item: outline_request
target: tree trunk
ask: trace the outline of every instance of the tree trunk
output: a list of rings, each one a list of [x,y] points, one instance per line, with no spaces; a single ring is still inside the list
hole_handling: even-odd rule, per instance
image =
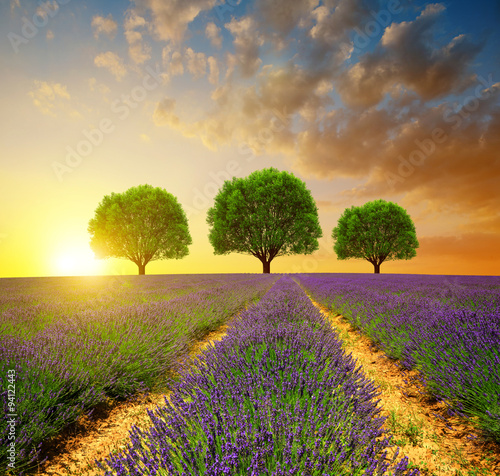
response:
[[[264,261],[266,260],[262,261],[263,265],[263,273],[270,273],[270,261]]]
[[[380,274],[380,264],[374,263],[374,273],[376,274]]]
[[[139,272],[138,274],[141,275],[145,275],[145,269],[146,265],[144,264],[138,264]]]

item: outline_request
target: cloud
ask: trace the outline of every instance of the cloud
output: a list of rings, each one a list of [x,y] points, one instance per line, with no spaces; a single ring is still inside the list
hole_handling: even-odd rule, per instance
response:
[[[184,67],[183,60],[184,62],[183,54],[177,50],[172,52],[172,46],[168,45],[163,48],[162,54],[162,58],[163,64],[166,70],[168,75],[173,76],[184,75]]]
[[[50,12],[52,17],[59,9],[59,5],[56,0],[52,0],[52,1],[49,0],[44,2],[39,2],[39,5],[36,10],[36,16],[38,16],[44,19],[45,20],[47,20]]]
[[[112,39],[116,36],[117,30],[117,23],[113,19],[111,13],[106,17],[97,15],[92,18],[91,24],[94,34],[94,38],[98,39],[101,34],[105,34]]]
[[[255,74],[263,61],[259,58],[260,48],[264,43],[264,38],[259,33],[257,29],[258,22],[251,16],[247,16],[240,19],[233,18],[230,22],[224,25],[232,34],[234,38],[235,55],[234,59],[236,63],[240,68],[241,75],[245,78],[249,78]]]
[[[196,78],[200,78],[205,76],[206,72],[207,64],[207,60],[205,54],[200,52],[194,52],[191,48],[187,48],[185,54],[185,59],[187,68],[190,73]]]
[[[294,165],[303,175],[329,179],[336,177],[351,177],[363,180],[363,184],[343,193],[343,200],[348,203],[355,199],[369,199],[404,195],[407,205],[428,204],[427,213],[459,214],[476,230],[500,232],[500,219],[491,220],[491,216],[498,216],[497,188],[500,181],[500,162],[497,157],[500,146],[500,83],[488,87],[476,86],[477,97],[472,95],[460,105],[443,104],[436,106],[427,106],[418,101],[402,108],[397,99],[382,110],[374,106],[361,113],[354,111],[334,111],[320,126],[300,132],[297,137],[297,154]]]
[[[257,0],[256,5],[256,14],[264,28],[268,32],[278,32],[280,36],[286,36],[296,27],[310,18],[311,13],[319,3],[319,0]]]
[[[389,111],[372,108],[360,113],[353,113],[347,110],[339,109],[326,114],[321,124],[312,125],[306,129],[299,132],[296,137],[297,155],[294,161],[294,166],[300,170],[302,174],[313,175],[325,179],[329,179],[339,176],[357,178],[361,178],[370,173],[375,164],[383,160],[390,147],[392,133],[398,126],[397,122]]]
[[[192,0],[188,1],[182,0],[134,0],[138,8],[150,10],[152,14],[154,29],[160,40],[171,40],[175,42],[180,42],[184,37],[190,23],[197,17],[200,12],[212,9],[216,4],[218,0]]]
[[[401,85],[418,93],[423,99],[427,100],[453,93],[460,93],[473,83],[474,76],[468,71],[472,61],[482,48],[482,44],[474,44],[464,35],[459,35],[440,47],[435,39],[439,17],[445,9],[441,4],[431,4],[412,22],[393,23],[387,27],[378,46],[374,52],[363,55],[359,62],[341,74],[336,82],[337,90],[341,94],[343,101],[352,106],[371,106],[381,101],[386,93]]]
[[[176,101],[173,99],[167,97],[158,103],[153,115],[153,120],[156,125],[168,125],[174,128],[178,127],[180,123],[179,119],[175,113],[175,109]]]
[[[32,99],[35,106],[45,115],[56,117],[56,110],[64,107],[64,102],[69,101],[71,97],[67,90],[67,87],[59,83],[50,82],[35,80],[34,83],[35,89],[28,93]]]
[[[291,130],[292,123],[289,117],[295,113],[301,114],[304,120],[316,120],[325,106],[332,101],[325,96],[326,88],[322,75],[310,74],[296,65],[290,64],[283,68],[265,68],[257,77],[257,85],[244,86],[237,82],[228,82],[216,88],[212,95],[213,106],[210,113],[193,123],[187,123],[175,116],[175,121],[155,121],[157,125],[166,125],[173,126],[187,137],[198,136],[208,148],[215,150],[222,145],[234,143],[258,154],[265,152],[292,152],[294,145],[294,136]],[[168,102],[168,117],[171,117],[173,111],[172,104]],[[160,104],[157,113],[167,108]],[[209,64],[215,63],[209,57]]]
[[[10,0],[10,9],[12,14],[16,8],[21,8],[20,1],[21,0]]]
[[[88,83],[90,91],[93,92],[97,91],[101,93],[104,97],[105,96],[111,92],[111,89],[106,85],[102,83],[98,83],[97,79],[93,77],[92,77],[88,79]]]
[[[362,30],[381,8],[376,0],[345,0],[305,1],[257,0],[258,9],[240,17],[233,17],[225,26],[233,38],[233,51],[220,58],[170,44],[164,48],[164,62],[171,74],[183,74],[185,70],[196,77],[207,75],[208,81],[216,87],[211,93],[211,105],[201,117],[188,121],[180,104],[169,98],[158,103],[153,118],[156,125],[171,127],[187,137],[194,137],[214,151],[225,145],[234,145],[242,155],[282,154],[294,170],[305,176],[328,180],[351,177],[358,185],[342,194],[339,201],[321,204],[328,210],[342,209],[354,201],[401,197],[411,206],[422,204],[431,207],[428,212],[458,214],[478,232],[500,231],[496,201],[500,170],[497,152],[500,148],[500,115],[497,92],[500,88],[490,78],[483,87],[471,72],[471,63],[482,48],[463,35],[443,39],[439,29],[444,7],[439,4],[428,5],[413,21],[396,22],[395,13],[388,16],[379,31],[380,43],[350,56],[355,50],[352,31]],[[472,94],[469,103],[436,105],[434,99],[450,94]],[[268,49],[269,39],[276,41],[277,34],[287,49],[279,56],[280,49]],[[398,175],[402,162],[418,161],[405,176]],[[211,40],[220,36],[217,29],[204,28],[205,36]],[[443,140],[430,146],[437,130]],[[433,149],[428,154],[422,152],[422,146]],[[488,99],[473,100],[478,93]],[[290,10],[285,16],[283,9],[287,4]],[[246,81],[234,79],[238,74]]]
[[[126,74],[126,69],[121,58],[115,53],[108,51],[109,52],[99,54],[94,60],[94,64],[98,67],[104,68],[108,70],[115,77],[117,81],[121,81]]]
[[[212,45],[217,48],[221,48],[222,44],[222,38],[220,35],[221,29],[214,24],[216,23],[210,22],[206,24],[205,32],[206,38],[210,40]]]
[[[151,49],[150,45],[144,42],[142,32],[136,30],[139,28],[148,26],[145,19],[133,10],[128,10],[124,24],[124,26],[126,39],[129,45],[129,56],[135,64],[142,64],[151,58]]]

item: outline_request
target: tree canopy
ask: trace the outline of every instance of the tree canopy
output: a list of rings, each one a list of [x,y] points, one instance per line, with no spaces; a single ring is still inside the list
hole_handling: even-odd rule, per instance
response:
[[[334,249],[339,259],[360,258],[365,259],[374,265],[374,273],[380,273],[380,265],[385,261],[390,260],[410,259],[416,256],[416,250],[419,246],[413,221],[404,209],[395,203],[379,200],[375,200],[358,207],[354,206],[345,210],[341,216],[336,227],[332,230],[332,237],[334,241]]]
[[[263,263],[263,273],[269,273],[271,260],[279,256],[311,253],[319,248],[317,239],[323,235],[318,220],[317,207],[305,183],[290,173],[271,168],[254,172],[245,178],[235,178],[225,181],[215,199],[214,206],[208,210],[207,221],[210,227],[209,240],[214,249],[214,254],[222,255],[235,252],[253,255]]]
[[[178,259],[188,255],[188,247],[192,242],[185,213],[175,197],[162,188],[155,188],[150,185],[141,185],[129,189],[123,193],[113,193],[105,196],[95,211],[95,217],[89,221],[88,230],[91,236],[90,247],[98,258],[116,257],[129,259],[139,267],[139,274],[145,274],[145,267],[150,261],[166,259]]]

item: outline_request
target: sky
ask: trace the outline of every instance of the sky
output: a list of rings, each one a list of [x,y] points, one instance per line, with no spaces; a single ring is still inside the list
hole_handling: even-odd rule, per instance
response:
[[[319,250],[312,254],[276,258],[271,264],[271,272],[373,273],[373,266],[365,260],[338,260],[333,250],[332,231],[344,209],[378,199],[395,202],[407,210],[415,225],[420,246],[414,259],[384,262],[380,273],[471,275],[500,275],[500,2],[492,0],[429,2],[403,0],[111,0],[1,0],[0,5],[0,204],[0,277],[117,274],[137,274],[136,264],[120,259],[96,260],[89,246],[88,223],[103,197],[144,183],[163,188],[176,197],[186,213],[193,242],[185,259],[150,262],[145,274],[180,273],[260,273],[263,265],[256,258],[243,254],[215,255],[209,242],[206,214],[223,182],[270,166],[290,172],[305,182],[316,202],[323,235]]]

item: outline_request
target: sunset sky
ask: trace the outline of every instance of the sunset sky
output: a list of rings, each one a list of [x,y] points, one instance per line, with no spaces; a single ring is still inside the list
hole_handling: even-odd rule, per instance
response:
[[[187,214],[193,243],[188,256],[180,260],[155,261],[146,266],[146,274],[179,273],[262,272],[258,259],[244,255],[215,256],[207,236],[206,213],[223,181],[271,166],[291,172],[306,183],[316,201],[323,233],[320,250],[309,256],[281,257],[271,263],[271,272],[373,272],[373,265],[363,260],[337,260],[330,235],[344,209],[380,198],[400,204],[414,220],[420,245],[415,259],[382,263],[381,273],[500,275],[500,1],[491,0],[431,2],[358,0],[90,0],[1,0],[0,5],[1,59],[0,123],[0,277],[100,274],[137,274],[137,266],[124,260],[95,261],[89,246],[88,223],[103,196],[145,183],[164,188],[177,197]]]

